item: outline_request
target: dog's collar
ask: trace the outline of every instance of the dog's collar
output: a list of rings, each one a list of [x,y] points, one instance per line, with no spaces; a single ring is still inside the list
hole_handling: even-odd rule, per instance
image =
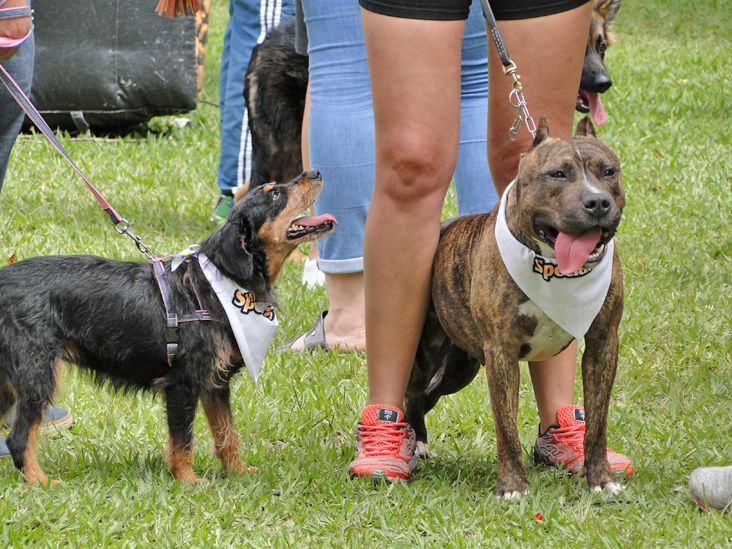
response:
[[[174,255],[171,259],[171,272],[173,272],[187,259],[191,257],[196,257],[200,251],[200,245],[194,244],[189,246],[180,252]]]
[[[509,184],[502,195],[495,223],[495,237],[500,254],[508,273],[517,285],[550,319],[575,338],[583,337],[602,307],[611,282],[614,250],[614,241],[610,240],[607,244],[605,255],[592,269],[585,269],[569,276],[564,276],[558,271],[555,259],[541,256],[523,244],[511,233],[506,220],[506,205],[508,195],[516,180]]]

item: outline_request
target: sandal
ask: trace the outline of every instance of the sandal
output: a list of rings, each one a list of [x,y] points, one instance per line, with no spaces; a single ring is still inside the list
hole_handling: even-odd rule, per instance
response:
[[[325,337],[324,322],[325,317],[328,313],[327,310],[320,313],[316,322],[304,335],[301,335],[290,341],[279,350],[286,351],[300,352],[292,349],[292,345],[302,337],[304,340],[304,347],[301,352],[313,352],[319,349],[325,350],[329,349],[326,343]]]

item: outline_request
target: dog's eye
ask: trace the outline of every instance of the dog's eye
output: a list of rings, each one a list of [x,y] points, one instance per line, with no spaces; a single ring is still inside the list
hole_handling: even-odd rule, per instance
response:
[[[606,177],[612,177],[616,175],[617,171],[614,167],[608,167],[604,169],[603,175]]]
[[[604,57],[607,47],[605,42],[601,40],[599,40],[597,46],[598,53],[604,58]]]
[[[556,179],[566,179],[566,175],[564,171],[562,170],[555,170],[548,173],[549,176]]]
[[[280,195],[280,191],[276,190],[272,190],[270,194],[272,199],[274,200],[278,199]]]

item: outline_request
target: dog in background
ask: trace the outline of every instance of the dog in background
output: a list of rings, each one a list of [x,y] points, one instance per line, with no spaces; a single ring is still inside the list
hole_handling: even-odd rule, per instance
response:
[[[248,189],[271,181],[287,181],[302,170],[301,147],[301,132],[308,78],[308,57],[295,52],[295,22],[293,18],[289,18],[271,31],[263,42],[253,49],[245,79],[244,90],[245,101],[249,119],[249,127],[252,139],[252,165]]]
[[[599,95],[607,91],[613,85],[605,63],[605,51],[615,42],[611,29],[614,20],[620,7],[621,0],[595,0],[591,20],[579,91],[576,103],[576,110],[583,113],[590,113],[595,124],[601,125],[606,122],[607,117]]]
[[[302,170],[301,153],[301,131],[308,77],[308,57],[300,55],[295,51],[295,21],[290,18],[271,31],[262,43],[254,48],[245,78],[244,95],[249,117],[249,127],[252,138],[252,167],[250,180],[238,194],[244,194],[247,189],[273,180],[282,181],[289,180]],[[607,117],[598,95],[611,88],[612,82],[604,62],[606,48],[613,43],[611,27],[622,0],[595,0],[589,32],[580,86],[577,97],[576,106],[577,112],[590,113],[597,125],[603,124]]]
[[[166,307],[150,263],[122,262],[93,256],[52,256],[31,258],[0,268],[0,418],[16,402],[17,414],[6,442],[14,462],[29,482],[48,482],[36,459],[37,436],[43,410],[53,399],[61,361],[75,364],[99,381],[123,390],[150,389],[165,395],[169,438],[167,460],[175,479],[195,483],[198,479],[192,469],[193,420],[199,399],[213,434],[216,452],[226,471],[243,471],[230,405],[229,381],[245,365],[223,308],[196,259],[188,258],[172,273],[167,265],[165,275],[177,314],[191,316],[203,310],[209,312],[210,321],[191,321],[179,324],[177,357],[171,367],[167,358]],[[256,188],[231,209],[226,223],[202,242],[200,250],[221,273],[256,296],[255,302],[275,303],[274,283],[287,256],[300,244],[327,234],[334,228],[333,216],[298,217],[311,206],[324,185],[318,173],[312,170],[285,184],[270,183]]]

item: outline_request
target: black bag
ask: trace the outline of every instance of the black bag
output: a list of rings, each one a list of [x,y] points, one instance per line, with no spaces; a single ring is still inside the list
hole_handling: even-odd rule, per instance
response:
[[[202,70],[207,13],[171,19],[157,15],[152,0],[33,0],[36,51],[32,95],[33,101],[50,126],[84,131],[88,129],[115,129],[144,122],[155,116],[183,113],[195,109]],[[204,31],[203,47],[197,35],[197,28]]]

